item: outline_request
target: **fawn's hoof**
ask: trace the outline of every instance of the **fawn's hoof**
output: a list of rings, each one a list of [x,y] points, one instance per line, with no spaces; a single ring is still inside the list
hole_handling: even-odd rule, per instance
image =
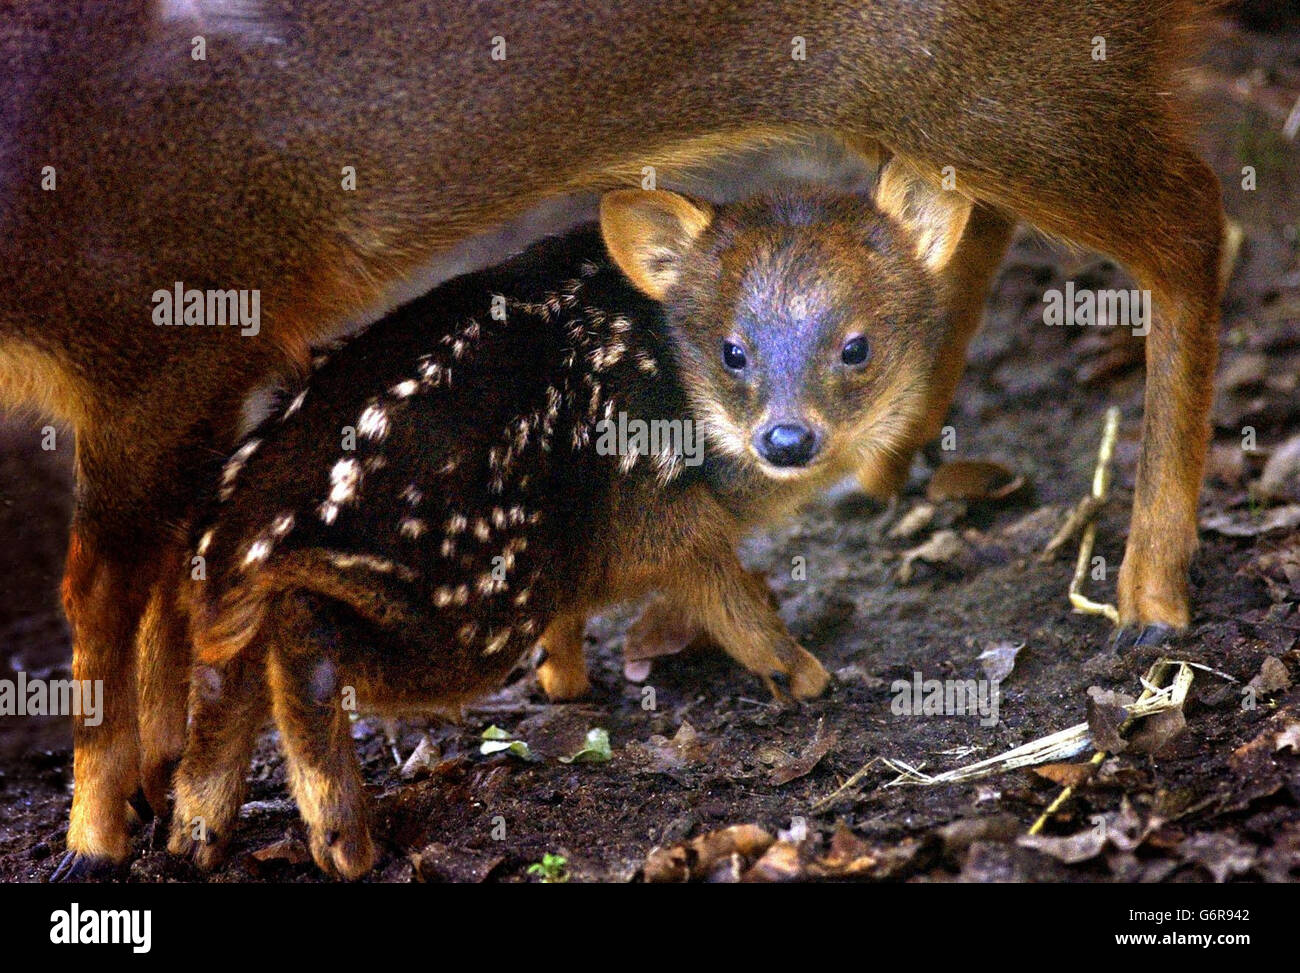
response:
[[[774,670],[767,675],[765,681],[774,698],[781,702],[805,700],[815,698],[823,694],[830,682],[830,676],[818,660],[810,653],[799,647],[789,671]]]
[[[63,883],[108,881],[118,877],[122,864],[107,857],[88,855],[68,850],[48,880],[52,883]]]
[[[791,677],[791,690],[796,699],[804,700],[819,697],[825,692],[830,682],[830,675],[811,653],[801,649],[801,655]]]
[[[572,700],[584,695],[591,689],[584,662],[574,667],[566,667],[557,664],[553,658],[549,657],[537,666],[537,678],[540,686],[549,698],[554,701]]]
[[[323,831],[311,828],[309,845],[312,856],[322,871],[331,876],[350,881],[363,877],[373,868],[378,857],[366,827],[362,826],[346,830]]]

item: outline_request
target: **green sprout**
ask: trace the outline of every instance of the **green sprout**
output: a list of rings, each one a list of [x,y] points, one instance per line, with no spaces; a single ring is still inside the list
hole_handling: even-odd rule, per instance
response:
[[[539,876],[542,883],[564,883],[568,881],[567,860],[564,856],[549,853],[545,853],[541,862],[530,865],[527,870],[527,874]]]

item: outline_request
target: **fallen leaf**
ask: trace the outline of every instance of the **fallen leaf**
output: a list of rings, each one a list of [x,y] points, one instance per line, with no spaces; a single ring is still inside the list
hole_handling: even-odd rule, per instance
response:
[[[950,529],[937,532],[924,543],[904,553],[902,557],[902,562],[897,572],[897,577],[900,583],[906,584],[910,582],[914,574],[914,563],[919,560],[932,565],[941,565],[951,563],[961,556],[966,547],[956,533]]]
[[[781,765],[775,767],[770,779],[772,786],[778,787],[807,775],[834,746],[838,741],[838,732],[823,733],[824,720],[819,720],[814,736],[799,756]]]
[[[997,682],[1004,681],[1012,672],[1016,663],[1018,655],[1025,647],[1025,642],[1013,643],[1007,640],[988,645],[977,658],[984,670],[989,680]]]
[[[1253,537],[1277,531],[1290,530],[1300,525],[1300,504],[1292,504],[1269,509],[1261,514],[1246,512],[1225,512],[1214,514],[1202,519],[1201,527],[1205,530],[1232,537]]]
[[[948,501],[964,501],[985,502],[1002,500],[1020,491],[1027,484],[1023,477],[994,462],[973,460],[957,460],[942,464],[934,473],[927,487],[927,499],[933,503]]]
[[[799,849],[796,844],[786,841],[777,841],[772,844],[757,861],[742,875],[745,882],[787,882],[799,880],[805,877],[805,870],[800,858]]]
[[[936,511],[934,505],[924,503],[918,505],[907,512],[888,532],[887,536],[894,539],[908,539],[914,536],[927,527],[933,521]]]
[[[1119,728],[1128,719],[1128,712],[1124,707],[1135,701],[1131,698],[1112,691],[1103,690],[1093,685],[1087,691],[1087,718],[1093,745],[1096,749],[1112,753],[1122,753],[1128,745],[1119,732]]]
[[[480,746],[480,753],[485,756],[500,752],[507,752],[523,760],[532,761],[537,759],[531,752],[526,741],[515,739],[512,734],[492,724],[482,732],[483,742]]]
[[[403,764],[400,770],[400,776],[404,779],[413,779],[431,774],[433,770],[441,761],[441,750],[427,735],[422,737],[416,748]]]
[[[1159,755],[1186,731],[1186,720],[1181,707],[1153,714],[1142,719],[1128,737],[1128,752],[1144,754]]]
[[[668,847],[657,847],[651,850],[640,873],[646,883],[677,883],[706,878],[720,866],[727,867],[731,856],[736,854],[745,862],[757,861],[775,841],[768,832],[755,825],[736,825],[699,836],[691,840]]]
[[[1259,479],[1252,487],[1252,493],[1261,499],[1268,501],[1300,502],[1300,435],[1296,435],[1275,448],[1266,463]]]
[[[658,735],[653,735],[646,742],[633,741],[626,746],[625,751],[629,759],[642,770],[654,773],[674,774],[694,765],[706,763],[713,755],[714,745],[700,736],[689,722],[684,721],[671,739]]]
[[[1100,855],[1106,844],[1105,828],[1093,827],[1066,837],[1060,837],[1040,835],[1023,835],[1016,840],[1017,845],[1044,853],[1057,860],[1066,864],[1075,864],[1092,859]]]
[[[1092,776],[1096,768],[1092,763],[1053,763],[1034,767],[1032,772],[1063,787],[1078,788],[1088,781]]]
[[[1285,749],[1300,755],[1300,706],[1293,703],[1283,708],[1268,719],[1259,733],[1250,741],[1236,749],[1228,759],[1229,766],[1238,774],[1244,777],[1263,777],[1266,770],[1275,765],[1275,755]]]
[[[579,763],[608,762],[612,757],[608,731],[602,728],[589,729],[583,747],[570,756],[562,756],[558,758],[561,764]]]
[[[1178,854],[1186,862],[1198,865],[1206,869],[1217,883],[1223,883],[1229,878],[1249,871],[1254,866],[1256,855],[1255,848],[1223,833],[1204,833],[1187,838],[1178,848]]]
[[[1004,813],[984,816],[957,819],[936,830],[942,842],[943,854],[955,862],[976,841],[1011,841],[1022,831],[1022,825],[1014,815]]]
[[[1261,694],[1272,694],[1289,688],[1291,684],[1290,676],[1284,664],[1277,657],[1267,656],[1264,661],[1258,674],[1247,684]]]
[[[504,860],[504,856],[490,852],[461,848],[454,848],[441,843],[432,843],[410,856],[417,882],[468,883],[475,884],[484,882]]]
[[[311,861],[311,855],[304,843],[296,838],[287,837],[251,852],[251,857],[257,861],[263,863],[271,861],[285,861],[291,864],[301,864]]]

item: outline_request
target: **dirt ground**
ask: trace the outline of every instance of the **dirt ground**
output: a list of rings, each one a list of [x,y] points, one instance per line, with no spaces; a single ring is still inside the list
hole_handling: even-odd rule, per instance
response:
[[[1089,718],[1089,686],[1135,695],[1155,652],[1112,653],[1109,622],[1071,612],[1067,596],[1076,545],[1046,563],[1037,556],[1075,502],[1089,489],[1106,406],[1122,409],[1112,497],[1099,519],[1096,553],[1106,560],[1106,582],[1087,582],[1093,598],[1112,599],[1131,504],[1143,384],[1139,343],[1118,329],[1044,327],[1041,296],[1047,288],[1129,286],[1116,268],[1094,257],[1066,253],[1023,231],[998,278],[953,416],[957,448],[943,458],[995,460],[1030,483],[1009,499],[937,503],[926,520],[924,463],[901,501],[886,509],[845,488],[819,501],[796,521],[746,542],[746,559],[769,576],[791,629],[838,677],[826,697],[790,710],[771,704],[759,684],[720,655],[699,651],[658,659],[643,684],[624,678],[621,641],[631,610],[598,620],[588,636],[594,691],[580,704],[548,706],[528,670],[470,711],[462,725],[401,724],[392,746],[378,721],[355,723],[382,859],[371,881],[524,881],[546,854],[565,858],[552,874],[578,881],[625,881],[641,875],[651,850],[748,823],[787,839],[751,870],[759,850],[699,843],[670,866],[698,877],[856,877],[924,880],[1185,881],[1300,879],[1300,688],[1300,516],[1300,467],[1290,467],[1291,499],[1265,500],[1252,490],[1270,453],[1300,430],[1300,141],[1283,137],[1284,124],[1300,92],[1300,32],[1249,33],[1225,21],[1193,79],[1205,120],[1202,145],[1224,182],[1226,205],[1245,235],[1226,299],[1213,454],[1202,504],[1202,547],[1194,566],[1195,613],[1191,631],[1164,652],[1219,671],[1197,670],[1179,734],[1176,717],[1086,775],[1091,748],[1042,773],[1019,769],[965,784],[885,787],[899,775],[879,760],[829,801],[865,764],[886,757],[935,773],[996,754]],[[12,417],[0,432],[0,674],[67,676],[69,649],[56,591],[70,498],[69,448],[41,451],[39,425]],[[0,720],[0,880],[31,881],[48,877],[62,851],[72,780],[70,733],[60,720]],[[232,856],[211,881],[320,881],[309,859],[272,733],[260,742]],[[988,727],[975,716],[895,715],[894,680],[983,678],[979,653],[1004,643],[1025,644],[1001,687],[999,720]],[[157,847],[146,824],[125,878],[136,883],[194,880],[198,874]],[[592,727],[609,731],[611,760],[564,763]],[[489,725],[527,742],[534,760],[479,751]],[[951,529],[938,564],[915,560],[909,583],[899,580],[903,554]],[[1069,781],[1079,784],[1036,842],[1021,837]],[[405,778],[396,766],[419,747],[425,759]],[[1242,166],[1255,166],[1257,189],[1242,189]],[[1247,427],[1255,429],[1257,451],[1242,449]]]

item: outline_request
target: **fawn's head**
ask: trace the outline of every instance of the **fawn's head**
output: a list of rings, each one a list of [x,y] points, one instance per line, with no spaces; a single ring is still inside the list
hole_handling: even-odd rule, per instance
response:
[[[898,450],[921,417],[947,332],[936,276],[951,257],[970,213],[970,203],[955,193],[932,188],[893,162],[884,170],[875,200],[803,188],[765,194],[716,208],[669,192],[629,190],[608,193],[601,202],[601,229],[611,256],[638,288],[666,305],[691,401],[710,447],[770,479],[788,480],[860,470]]]

